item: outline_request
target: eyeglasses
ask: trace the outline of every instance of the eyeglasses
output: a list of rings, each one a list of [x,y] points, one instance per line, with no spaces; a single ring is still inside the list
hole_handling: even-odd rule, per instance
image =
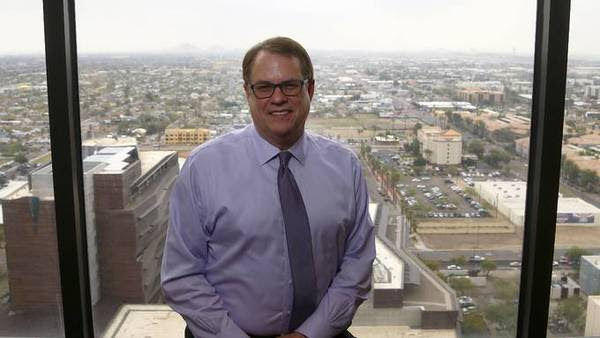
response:
[[[291,80],[282,82],[278,84],[274,84],[269,82],[261,82],[253,84],[250,87],[254,94],[257,99],[263,99],[270,98],[274,94],[275,88],[279,87],[282,93],[287,96],[295,96],[299,95],[304,84],[304,83],[309,80],[306,79],[302,80]]]

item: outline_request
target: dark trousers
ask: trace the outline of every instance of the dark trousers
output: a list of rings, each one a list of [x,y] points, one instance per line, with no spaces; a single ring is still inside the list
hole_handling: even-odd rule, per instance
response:
[[[343,332],[332,338],[358,338],[356,337],[346,330],[346,331]],[[185,332],[185,338],[202,338],[200,337],[194,337],[193,335],[187,326],[186,325]],[[254,336],[250,335],[250,338],[275,338],[278,336]]]

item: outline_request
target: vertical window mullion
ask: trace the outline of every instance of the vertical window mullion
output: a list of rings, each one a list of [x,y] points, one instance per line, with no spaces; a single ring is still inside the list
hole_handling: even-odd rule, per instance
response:
[[[517,332],[517,337],[539,337],[546,336],[556,223],[564,113],[570,7],[570,0],[538,0],[536,31],[535,55],[529,165],[525,216],[522,269]]]
[[[43,0],[46,61],[47,72],[49,117],[55,206],[64,325],[66,337],[93,337],[93,328],[87,257],[81,147],[78,86],[77,53],[75,35],[74,0]]]

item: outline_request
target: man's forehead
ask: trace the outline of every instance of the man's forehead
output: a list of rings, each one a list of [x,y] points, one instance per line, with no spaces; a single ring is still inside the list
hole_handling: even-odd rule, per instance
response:
[[[259,77],[278,75],[291,77],[289,79],[297,78],[302,76],[301,64],[299,58],[293,55],[277,53],[265,50],[261,50],[256,56],[251,67],[251,78],[255,78],[255,80],[262,80],[255,77]]]

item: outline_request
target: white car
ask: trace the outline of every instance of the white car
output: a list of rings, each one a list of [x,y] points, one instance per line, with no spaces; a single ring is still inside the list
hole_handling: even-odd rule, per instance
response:
[[[521,266],[521,262],[515,261],[511,262],[509,264],[510,267],[519,267]]]

